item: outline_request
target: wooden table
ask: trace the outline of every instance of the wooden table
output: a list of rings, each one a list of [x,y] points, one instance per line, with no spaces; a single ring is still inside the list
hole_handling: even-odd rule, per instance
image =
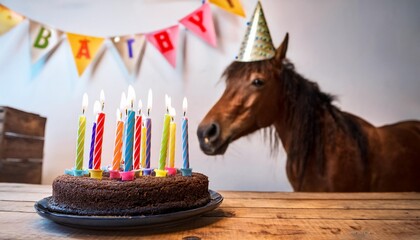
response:
[[[137,239],[142,237],[150,239],[294,239],[420,239],[420,193],[281,193],[220,191],[224,198],[222,205],[217,209],[183,225],[166,229],[135,230],[125,231],[101,231],[77,229],[59,225],[37,215],[33,207],[35,202],[43,198],[51,195],[51,185],[40,185],[5,183],[0,183],[0,239],[59,239],[63,238],[88,239],[94,238],[101,239]]]

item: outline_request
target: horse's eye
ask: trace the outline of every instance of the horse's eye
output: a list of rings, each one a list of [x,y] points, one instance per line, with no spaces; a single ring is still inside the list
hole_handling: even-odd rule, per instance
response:
[[[258,79],[254,79],[252,82],[252,85],[256,87],[262,87],[264,85],[264,81],[260,79],[256,78]]]

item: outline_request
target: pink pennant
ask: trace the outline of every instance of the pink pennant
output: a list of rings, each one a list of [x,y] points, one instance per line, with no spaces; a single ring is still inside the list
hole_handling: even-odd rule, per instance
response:
[[[185,27],[206,41],[215,48],[217,46],[216,37],[213,20],[209,3],[205,3],[199,8],[193,12],[182,19],[180,21]]]
[[[146,36],[147,40],[159,50],[173,67],[176,67],[176,55],[178,39],[179,28],[178,25],[177,25],[165,29],[146,34]]]

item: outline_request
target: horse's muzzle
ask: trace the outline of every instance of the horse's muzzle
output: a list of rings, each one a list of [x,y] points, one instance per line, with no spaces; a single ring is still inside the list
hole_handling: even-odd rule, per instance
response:
[[[226,145],[224,142],[220,137],[221,136],[221,132],[220,125],[216,122],[212,122],[214,123],[206,124],[200,124],[197,130],[197,134],[199,141],[201,150],[206,154],[209,155],[213,155],[224,154],[228,146],[228,142]]]

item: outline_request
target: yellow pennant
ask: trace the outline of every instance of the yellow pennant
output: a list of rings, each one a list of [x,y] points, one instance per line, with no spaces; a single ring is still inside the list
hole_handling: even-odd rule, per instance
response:
[[[104,40],[104,38],[93,37],[89,36],[67,33],[67,38],[71,47],[73,57],[75,61],[79,76],[81,76],[86,68],[92,61],[95,57],[98,51]]]
[[[24,18],[24,17],[16,13],[11,10],[0,4],[0,35],[4,34],[15,26],[19,24]]]
[[[240,0],[210,0],[208,1],[216,5],[225,10],[243,17],[245,17],[245,13],[241,3]]]

